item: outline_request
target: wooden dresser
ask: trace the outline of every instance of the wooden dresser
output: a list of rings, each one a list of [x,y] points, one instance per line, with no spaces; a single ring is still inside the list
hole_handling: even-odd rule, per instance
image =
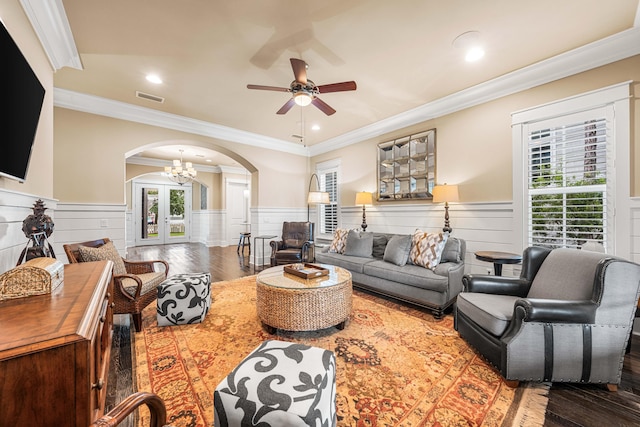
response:
[[[110,260],[64,265],[64,283],[51,294],[27,297],[0,302],[0,426],[66,426],[87,427],[104,412],[112,334],[113,320],[111,278],[113,264]]]

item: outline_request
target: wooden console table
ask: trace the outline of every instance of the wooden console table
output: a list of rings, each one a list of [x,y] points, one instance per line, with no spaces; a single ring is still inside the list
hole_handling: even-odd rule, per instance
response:
[[[110,260],[64,265],[64,283],[50,294],[0,301],[0,426],[27,426],[86,427],[103,414],[106,394],[113,320],[111,277],[113,264]]]

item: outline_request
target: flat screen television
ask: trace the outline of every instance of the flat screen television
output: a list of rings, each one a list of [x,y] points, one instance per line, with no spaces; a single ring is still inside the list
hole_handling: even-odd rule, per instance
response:
[[[0,113],[0,137],[2,141],[0,159],[0,176],[25,182],[33,145],[45,94],[45,90],[24,56],[6,29],[4,24],[0,22],[0,68],[1,72],[0,79],[0,97],[5,108],[5,112]]]

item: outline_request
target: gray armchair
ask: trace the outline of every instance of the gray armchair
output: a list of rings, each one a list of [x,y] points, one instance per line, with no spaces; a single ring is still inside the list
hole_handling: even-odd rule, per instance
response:
[[[306,262],[315,262],[314,241],[314,223],[310,222],[283,222],[282,241],[271,241],[270,244],[272,252],[270,260],[271,266],[286,264]]]
[[[640,287],[640,265],[601,253],[575,249],[531,247],[524,250],[521,277],[482,276],[464,275],[463,290],[457,297],[454,325],[459,334],[492,364],[496,367],[509,385],[515,388],[520,381],[540,381],[606,384],[609,390],[615,391],[620,382],[624,356],[632,328]]]

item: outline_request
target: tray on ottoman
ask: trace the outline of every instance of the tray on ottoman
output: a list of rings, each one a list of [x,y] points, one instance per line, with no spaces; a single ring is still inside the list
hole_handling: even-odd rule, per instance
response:
[[[300,263],[296,264],[284,265],[284,271],[302,278],[307,279],[314,278],[327,275],[329,274],[329,270],[320,266],[312,264],[306,263]]]

